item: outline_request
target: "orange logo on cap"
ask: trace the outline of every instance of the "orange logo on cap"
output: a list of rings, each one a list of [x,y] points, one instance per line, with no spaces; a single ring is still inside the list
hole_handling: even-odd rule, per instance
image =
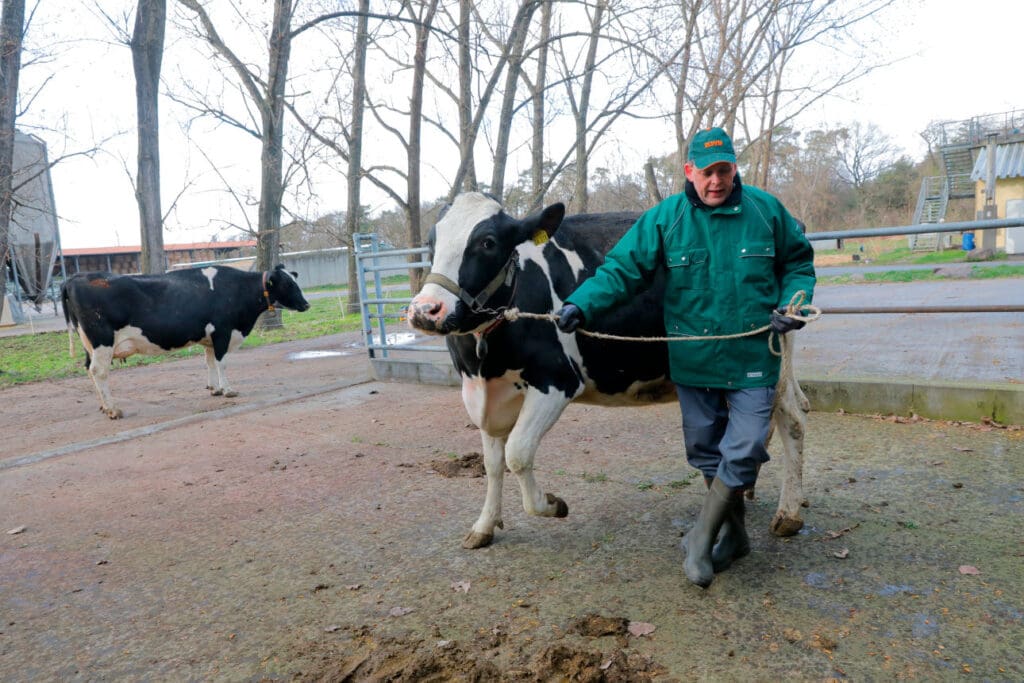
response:
[[[722,140],[711,140],[704,143],[704,148],[706,149],[710,147],[723,146],[724,144]]]

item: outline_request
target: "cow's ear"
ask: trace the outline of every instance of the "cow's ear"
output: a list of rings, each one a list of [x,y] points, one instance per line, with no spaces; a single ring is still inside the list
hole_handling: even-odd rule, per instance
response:
[[[537,214],[528,217],[524,222],[529,234],[523,239],[530,239],[536,244],[541,245],[548,241],[561,224],[565,214],[565,206],[561,202],[550,205]]]
[[[289,271],[289,272],[293,278],[297,279],[298,277],[298,272],[296,271]]]

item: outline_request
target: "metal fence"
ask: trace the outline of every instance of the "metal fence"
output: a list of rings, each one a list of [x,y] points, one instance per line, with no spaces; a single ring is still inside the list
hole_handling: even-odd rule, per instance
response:
[[[381,273],[404,272],[412,268],[430,268],[430,251],[426,247],[402,249],[383,248],[376,234],[357,235],[356,249],[360,302],[363,324],[363,339],[378,378],[414,377],[420,381],[452,382],[452,374],[435,367],[429,372],[437,379],[424,378],[423,371],[399,367],[404,364],[419,362],[439,366],[443,363],[448,366],[447,359],[436,355],[448,353],[446,346],[437,342],[437,337],[422,337],[408,330],[405,324],[405,309],[411,301],[411,296],[391,296],[389,291],[398,287],[385,285]],[[807,237],[819,243],[849,239],[936,233],[947,233],[1020,227],[1024,226],[1023,218],[996,219],[808,233]],[[953,307],[949,306],[891,307],[858,307],[828,308],[827,314],[942,313],[1024,312],[1024,306],[994,304],[990,306]],[[399,263],[395,256],[405,257],[406,261]],[[403,358],[396,358],[397,352],[402,352]]]

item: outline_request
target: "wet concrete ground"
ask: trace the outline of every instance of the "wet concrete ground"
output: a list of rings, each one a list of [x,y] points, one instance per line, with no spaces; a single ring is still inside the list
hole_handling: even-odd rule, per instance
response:
[[[678,541],[697,515],[703,493],[681,455],[679,419],[675,405],[623,410],[572,405],[540,447],[538,481],[570,504],[566,520],[525,517],[514,481],[505,481],[504,527],[490,548],[468,552],[459,545],[483,503],[484,479],[440,476],[431,465],[479,450],[478,433],[469,427],[456,388],[368,381],[365,359],[350,355],[289,361],[289,353],[343,349],[352,338],[339,338],[243,350],[232,363],[232,380],[244,393],[226,404],[191,392],[204,376],[200,358],[114,372],[114,392],[136,400],[120,424],[99,415],[87,378],[4,390],[0,428],[5,443],[0,469],[0,680],[290,680],[352,669],[370,644],[459,652],[519,680],[542,680],[537,656],[556,644],[609,659],[617,652],[645,658],[656,680],[948,680],[967,675],[990,681],[1024,680],[1024,546],[1024,431],[936,422],[901,423],[848,415],[811,413],[806,439],[806,530],[790,540],[766,534],[778,492],[777,466],[766,466],[749,516],[754,550],[703,592],[684,581]],[[589,637],[573,632],[573,623],[590,612],[655,627],[649,635]],[[56,401],[72,430],[31,422],[32,408]]]

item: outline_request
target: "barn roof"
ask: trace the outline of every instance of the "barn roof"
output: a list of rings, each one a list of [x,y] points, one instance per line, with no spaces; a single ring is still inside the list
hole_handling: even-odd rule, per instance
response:
[[[164,244],[164,251],[218,250],[235,249],[256,246],[256,240],[246,240],[242,241],[184,243],[180,244]],[[62,250],[65,256],[107,255],[141,253],[141,246],[137,245],[129,246],[116,246],[85,248],[67,249]]]
[[[1024,142],[1013,143],[996,145],[995,164],[995,172],[996,178],[1007,178],[1024,177]],[[984,180],[987,175],[987,163],[988,151],[987,147],[982,147],[970,176],[972,181]]]

